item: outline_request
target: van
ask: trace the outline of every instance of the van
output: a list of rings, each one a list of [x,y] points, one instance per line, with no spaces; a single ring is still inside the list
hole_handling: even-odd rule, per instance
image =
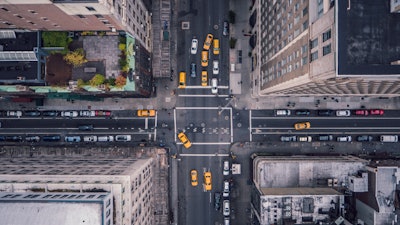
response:
[[[112,136],[98,136],[98,141],[101,142],[113,142],[114,141],[114,137]]]
[[[207,67],[208,65],[208,51],[202,51],[201,56],[201,66],[203,67]]]
[[[214,39],[213,42],[213,53],[214,55],[218,55],[220,53],[219,40],[220,39]]]
[[[217,94],[218,92],[218,80],[215,78],[214,77],[211,81],[211,90],[212,94]]]
[[[179,75],[179,86],[177,87],[181,88],[185,88],[186,86],[186,72],[180,72]]]
[[[398,136],[396,135],[381,135],[380,137],[380,141],[383,142],[398,142]]]
[[[276,110],[275,113],[276,116],[289,116],[291,115],[291,111],[286,109],[278,109],[280,110]]]
[[[223,215],[225,216],[229,216],[230,214],[230,204],[229,200],[224,200],[223,203]]]

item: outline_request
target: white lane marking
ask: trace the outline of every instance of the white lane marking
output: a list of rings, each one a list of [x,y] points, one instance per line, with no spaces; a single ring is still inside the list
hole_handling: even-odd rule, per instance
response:
[[[219,110],[222,109],[231,109],[231,107],[177,107],[174,109],[191,109],[196,110],[211,109]]]
[[[251,130],[266,130],[270,129],[281,130],[291,130],[294,132],[304,131],[311,130],[365,130],[372,129],[383,130],[381,129],[390,130],[390,129],[399,130],[400,128],[398,127],[317,127],[306,129],[300,130],[296,130],[292,127],[253,127],[255,128],[251,128]]]
[[[177,125],[176,122],[177,124],[176,115],[176,109],[174,109],[174,142],[177,142]]]
[[[233,121],[232,117],[233,119],[232,112],[232,108],[230,108],[230,118],[231,130],[230,134],[231,132],[231,143],[233,143]]]
[[[182,94],[177,95],[180,97],[229,97],[229,95],[212,95],[214,94],[210,95],[196,95]]]
[[[179,154],[179,156],[186,157],[202,157],[206,156],[213,157],[226,157],[230,155],[228,154],[220,154],[216,153],[218,154]]]
[[[249,124],[250,132],[252,129],[252,110],[250,110],[249,113]],[[250,133],[250,140],[249,138],[250,142],[252,142],[252,133],[251,131]]]
[[[199,142],[193,143],[192,141],[192,145],[229,145],[232,143],[230,142],[211,142],[207,143],[203,142]],[[178,142],[177,145],[182,145],[182,143]]]
[[[148,121],[146,117],[145,124],[145,129],[148,129]]]
[[[211,89],[211,86],[205,86],[194,85],[190,86],[186,86],[185,89]],[[230,87],[228,86],[218,86],[218,88],[224,89],[228,89]]]

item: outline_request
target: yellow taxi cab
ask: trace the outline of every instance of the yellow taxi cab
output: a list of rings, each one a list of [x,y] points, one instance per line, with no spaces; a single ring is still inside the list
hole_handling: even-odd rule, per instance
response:
[[[184,147],[188,149],[189,148],[190,148],[192,144],[191,143],[187,137],[183,132],[180,132],[178,135],[179,140],[183,143]]]
[[[186,86],[186,72],[180,72],[179,75],[179,86],[177,87],[181,88],[185,88]]]
[[[137,116],[142,117],[154,117],[156,113],[156,111],[152,109],[148,110],[146,109],[142,109],[144,110],[138,110],[137,112]]]
[[[310,122],[298,122],[300,123],[295,123],[294,126],[295,130],[299,130],[308,129],[311,127],[310,124]]]
[[[213,39],[213,35],[211,34],[207,34],[206,39],[203,46],[204,50],[208,50],[207,51],[209,50]]]
[[[198,184],[198,175],[197,170],[193,170],[195,169],[191,170],[190,174],[191,176],[191,185],[193,186],[197,186]]]
[[[211,172],[207,171],[208,172],[204,172],[204,186],[206,191],[211,191],[212,189],[212,179]]]
[[[218,39],[214,39],[213,42],[213,53],[214,55],[218,55],[220,52],[219,41]]]
[[[201,86],[207,86],[208,84],[208,76],[207,71],[202,71],[201,78]]]
[[[208,51],[202,51],[201,56],[201,66],[203,67],[207,67],[208,65]]]

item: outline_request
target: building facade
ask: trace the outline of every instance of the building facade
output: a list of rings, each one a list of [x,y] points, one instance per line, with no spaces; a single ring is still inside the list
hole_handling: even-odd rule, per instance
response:
[[[144,3],[140,0],[90,0],[86,1],[76,0],[39,0],[34,2],[27,0],[0,0],[0,29],[20,29],[39,30],[62,31],[100,31],[117,32],[122,30],[127,32],[140,42],[147,50],[151,51],[151,17],[149,12]]]
[[[2,166],[0,170],[0,191],[2,196],[39,195],[35,197],[27,197],[20,201],[16,200],[17,206],[22,207],[28,203],[36,203],[45,204],[42,208],[49,208],[47,204],[58,204],[53,201],[45,201],[46,198],[54,198],[66,204],[73,203],[85,210],[91,209],[89,218],[101,218],[103,224],[126,224],[139,225],[154,224],[153,201],[152,191],[153,159],[134,159],[126,158],[120,159],[100,158],[69,158],[63,157],[57,158],[15,158],[11,161],[4,158],[0,159]],[[96,195],[97,203],[95,213],[89,206],[79,204],[86,204],[95,198],[89,195]],[[55,213],[63,215],[55,218],[64,218],[72,215],[69,210],[61,210]],[[25,219],[29,221],[29,217],[37,214],[19,214],[21,220]],[[7,209],[1,206],[0,213],[7,213]],[[112,208],[108,206],[108,198],[111,202]],[[64,224],[57,222],[53,220],[53,224]]]
[[[253,54],[255,65],[254,76],[261,95],[272,94],[287,95],[400,95],[399,81],[400,73],[399,58],[400,43],[394,38],[400,31],[397,25],[400,21],[400,16],[396,13],[391,13],[390,8],[395,9],[396,2],[384,1],[351,1],[351,5],[344,1],[324,0],[256,0],[253,6],[253,17],[257,18],[252,31],[256,36],[256,42]],[[378,22],[372,18],[382,18]],[[383,27],[382,24],[390,24]]]

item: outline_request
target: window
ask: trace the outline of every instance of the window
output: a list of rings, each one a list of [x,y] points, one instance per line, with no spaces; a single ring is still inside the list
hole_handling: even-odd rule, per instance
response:
[[[95,14],[96,17],[99,18],[105,18],[103,16],[99,14]]]
[[[29,12],[33,14],[37,14],[37,12],[33,10],[28,10]]]
[[[294,10],[296,13],[299,8],[300,4],[298,3],[296,3],[294,7]]]
[[[83,15],[80,14],[76,15],[80,18],[87,18]]]
[[[318,58],[318,51],[311,53],[311,57],[310,60],[311,62],[317,60]]]
[[[331,44],[324,46],[323,49],[323,56],[327,55],[327,54],[331,53]]]
[[[86,9],[90,11],[96,11],[95,8],[94,8],[90,6],[86,6]]]
[[[308,44],[306,44],[302,46],[301,49],[302,54],[308,53],[307,52],[308,50],[307,45]]]
[[[315,38],[315,39],[311,41],[310,45],[310,49],[312,49],[318,46],[318,38]]]
[[[302,12],[302,15],[303,17],[307,15],[308,13],[308,7],[305,7]]]
[[[323,33],[323,42],[327,41],[328,40],[331,38],[331,31],[329,28],[329,30]]]
[[[308,60],[308,57],[306,56],[302,58],[302,64],[303,66],[307,64]]]
[[[5,11],[9,11],[7,8],[3,7],[0,8]]]
[[[307,20],[303,23],[302,27],[303,25],[303,30],[306,30],[308,27],[308,20]]]

